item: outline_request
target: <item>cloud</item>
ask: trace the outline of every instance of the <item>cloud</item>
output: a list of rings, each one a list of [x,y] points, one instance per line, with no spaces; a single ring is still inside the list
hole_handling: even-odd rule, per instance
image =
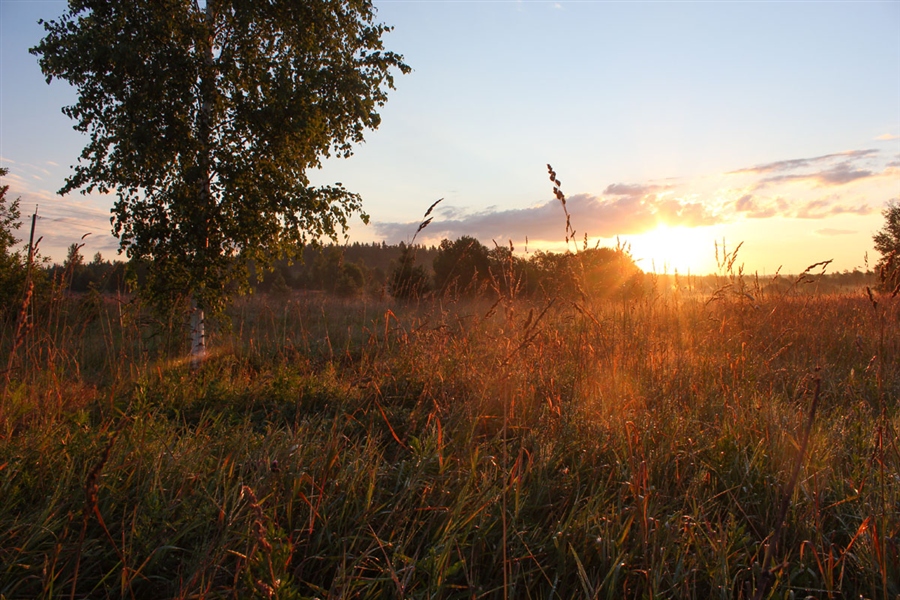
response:
[[[875,139],[881,141],[889,141],[893,140],[900,139],[900,135],[894,135],[889,133],[885,133],[876,137]]]
[[[825,236],[833,236],[848,235],[857,233],[857,231],[855,230],[842,229],[826,228],[815,230],[815,233]]]
[[[848,161],[837,165],[831,168],[812,173],[788,175],[779,175],[765,178],[760,181],[759,188],[770,183],[783,183],[793,181],[812,181],[821,186],[840,186],[856,180],[875,176],[875,173],[869,170],[857,169],[852,168]]]
[[[827,154],[814,157],[783,160],[730,171],[726,175],[757,176],[756,181],[750,188],[757,190],[781,184],[798,183],[806,183],[816,187],[838,187],[862,180],[891,175],[891,166],[885,162],[887,158],[874,149],[857,150]]]
[[[667,187],[650,184],[641,185],[639,184],[629,184],[618,183],[609,185],[602,194],[609,195],[639,197],[667,189]]]
[[[817,157],[785,160],[739,169],[726,173],[730,175],[735,174],[753,173],[757,174],[788,171],[807,167],[818,164],[832,161],[835,159],[852,160],[877,154],[879,150],[871,149],[858,150],[822,155]]]
[[[835,203],[828,199],[820,199],[807,202],[801,206],[791,215],[785,215],[801,219],[819,219],[842,214],[866,215],[873,213],[873,208],[864,204],[853,206],[849,206]]]
[[[730,204],[726,204],[735,214],[745,218],[758,219],[777,217],[800,219],[820,219],[843,214],[864,215],[872,213],[874,209],[866,203],[854,204],[848,204],[841,201],[841,197],[835,194],[798,203],[790,202],[779,196],[774,198],[750,194],[744,194]]]
[[[566,204],[576,236],[607,237],[647,232],[663,222],[671,226],[695,227],[715,224],[723,220],[703,203],[653,196],[622,195],[605,197],[586,194],[577,194],[568,198]],[[488,210],[466,214],[456,213],[455,218],[434,220],[424,232],[428,234],[427,239],[449,238],[454,239],[468,234],[482,240],[521,240],[526,237],[532,241],[560,242],[565,239],[565,213],[557,199],[524,209]],[[419,224],[413,223],[374,223],[375,233],[392,242],[410,239]]]
[[[22,224],[15,236],[26,243],[33,209],[37,206],[36,238],[42,238],[39,247],[42,254],[60,262],[65,258],[65,250],[73,243],[80,243],[83,235],[90,233],[89,237],[85,238],[85,255],[100,251],[106,254],[115,253],[118,249],[118,242],[111,234],[110,211],[99,206],[96,199],[87,199],[82,196],[60,196],[45,190],[18,189],[9,193],[12,198],[19,198],[22,211]]]
[[[750,194],[744,195],[734,202],[734,210],[738,213],[740,213],[749,218],[759,219],[764,218],[769,218],[777,215],[780,211],[780,207],[775,203],[764,205]],[[781,202],[785,204],[783,200]]]
[[[774,218],[817,220],[843,215],[869,215],[875,210],[865,202],[849,202],[837,194],[825,195],[815,190],[847,185],[864,180],[897,180],[891,168],[883,165],[889,158],[870,148],[806,158],[778,161],[735,171],[753,177],[738,188],[710,188],[711,178],[667,183],[659,179],[650,179],[644,182],[617,182],[607,185],[601,194],[581,193],[568,197],[567,207],[577,240],[586,234],[594,239],[644,233],[664,224],[674,227],[703,227],[745,219],[760,220]],[[508,240],[559,243],[565,239],[565,214],[557,199],[526,208],[502,210],[492,206],[473,213],[451,206],[444,206],[418,239],[434,241],[444,238],[455,239],[464,235],[473,236],[487,243],[491,240]],[[392,242],[410,239],[420,223],[376,222],[372,224],[377,235]],[[797,181],[812,182],[808,189],[784,189],[784,184]],[[866,197],[869,193],[852,191],[858,197]],[[832,236],[837,230],[822,229]]]
[[[821,183],[833,185],[842,185],[856,180],[873,176],[873,172],[868,170],[854,169],[847,163],[841,163],[833,168],[819,173],[815,176]]]

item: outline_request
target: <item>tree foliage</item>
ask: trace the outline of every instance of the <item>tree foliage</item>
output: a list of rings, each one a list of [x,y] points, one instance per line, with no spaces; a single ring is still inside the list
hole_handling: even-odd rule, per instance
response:
[[[73,243],[69,250],[69,254],[64,264],[51,266],[48,270],[49,277],[67,284],[70,291],[78,293],[86,293],[96,289],[98,292],[119,293],[126,291],[127,273],[128,263],[106,261],[99,252],[95,253],[91,261],[85,264],[84,257],[80,254],[81,246]],[[73,245],[76,250],[76,257],[71,256]],[[138,273],[132,275],[137,277]]]
[[[886,206],[882,213],[885,219],[885,225],[873,237],[875,249],[882,255],[877,265],[881,273],[881,278],[887,287],[893,287],[900,283],[900,203],[893,201]]]
[[[90,139],[61,192],[116,192],[111,224],[127,257],[153,263],[148,283],[156,299],[189,292],[207,309],[220,307],[230,281],[246,282],[249,261],[264,267],[277,257],[294,255],[308,240],[337,236],[353,213],[361,212],[361,198],[338,184],[320,187],[310,185],[307,171],[320,167],[323,157],[352,155],[353,144],[361,142],[365,131],[380,125],[378,110],[385,103],[395,70],[408,71],[400,56],[383,48],[382,37],[390,28],[376,22],[371,0],[321,0],[254,2],[227,0],[140,0],[127,2],[70,0],[66,13],[56,21],[42,22],[47,35],[31,52],[37,56],[48,82],[55,78],[70,82],[78,91],[78,102],[62,109]]]
[[[6,257],[11,254],[12,249],[18,241],[13,232],[13,231],[19,227],[21,214],[19,206],[19,198],[7,204],[6,195],[10,186],[4,185],[0,187],[0,256]],[[0,168],[0,176],[6,176],[8,173],[8,169]]]
[[[416,247],[412,245],[400,243],[400,256],[390,278],[388,286],[390,294],[396,298],[405,300],[419,298],[430,290],[429,277],[423,266],[415,264],[416,252]]]
[[[555,294],[572,298],[583,296],[598,298],[613,298],[632,297],[640,294],[643,288],[643,274],[627,251],[620,248],[589,248],[575,254],[567,253],[561,254],[538,251],[532,259],[533,271],[531,276],[547,294]]]
[[[471,236],[463,236],[454,241],[444,239],[440,244],[437,255],[434,259],[433,263],[435,287],[440,293],[446,293],[452,291],[463,294],[473,294],[477,292],[482,283],[486,282],[490,276],[490,268],[489,251],[481,242]]]
[[[20,217],[19,198],[9,203],[6,195],[10,186],[4,184],[0,189],[0,317],[5,316],[9,309],[13,308],[13,301],[16,295],[22,291],[22,287],[25,277],[25,267],[21,254],[13,249],[19,241],[14,233],[20,224]],[[8,173],[8,169],[0,168],[0,176],[4,176]]]

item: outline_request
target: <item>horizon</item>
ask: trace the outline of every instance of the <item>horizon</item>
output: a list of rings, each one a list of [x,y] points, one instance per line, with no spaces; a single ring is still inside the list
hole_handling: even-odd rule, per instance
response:
[[[661,265],[641,264],[643,259],[635,258],[626,246],[622,250],[632,258],[633,262],[644,274],[657,276],[662,278],[671,277],[699,278],[701,279],[727,277],[731,274],[767,280],[796,277],[804,274],[814,277],[824,276],[828,277],[858,274],[873,278],[879,274],[874,263],[848,269],[839,270],[830,268],[833,261],[820,261],[795,272],[776,270],[772,272],[758,272],[745,270],[740,273],[729,273],[728,269],[721,265],[715,272],[695,272],[670,268],[665,264]],[[385,241],[356,241],[345,243],[336,243],[330,242],[319,245],[308,244],[302,247],[304,252],[310,250],[316,252],[324,251],[333,248],[339,248],[343,251],[357,246],[394,249],[399,251],[404,245],[412,245],[418,250],[433,253],[439,251],[440,243],[422,243],[415,241],[410,244],[402,240],[395,243],[389,243]],[[583,252],[598,249],[617,250],[616,246],[595,246],[587,248],[583,247],[559,251],[549,250],[526,250],[513,249],[514,256],[527,262],[534,258],[537,252],[576,255]],[[124,258],[120,255],[110,256],[98,251],[90,255],[83,253],[82,244],[72,243],[78,246],[83,265],[88,265],[100,255],[102,264],[127,264],[131,259]],[[272,265],[283,264],[296,266],[305,264],[306,257],[302,258],[279,258]],[[67,258],[52,260],[44,268],[55,269],[64,269]],[[416,258],[414,263],[432,269],[431,260]],[[721,244],[717,249],[720,258],[724,258]],[[735,248],[726,248],[727,252],[734,252]],[[354,264],[367,263],[364,259]],[[734,267],[741,264],[738,259]]]

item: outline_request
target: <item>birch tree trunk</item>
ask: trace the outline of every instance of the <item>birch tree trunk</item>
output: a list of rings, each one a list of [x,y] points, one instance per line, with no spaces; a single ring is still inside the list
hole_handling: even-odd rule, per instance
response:
[[[209,225],[214,201],[211,191],[211,117],[213,97],[215,90],[215,61],[213,51],[215,40],[215,14],[212,0],[207,0],[205,8],[205,17],[209,28],[204,60],[205,68],[200,79],[200,92],[202,96],[198,122],[198,136],[201,144],[198,160],[200,170],[199,205],[199,222],[198,233],[203,242],[204,254],[209,253]],[[207,356],[204,307],[193,296],[191,304],[191,365],[193,369],[200,368]],[[209,256],[204,256],[203,260],[208,260]]]
[[[205,320],[203,308],[198,307],[196,301],[192,301],[192,305],[191,320],[190,324],[191,328],[191,365],[192,369],[197,369],[202,365],[207,356],[205,329]]]

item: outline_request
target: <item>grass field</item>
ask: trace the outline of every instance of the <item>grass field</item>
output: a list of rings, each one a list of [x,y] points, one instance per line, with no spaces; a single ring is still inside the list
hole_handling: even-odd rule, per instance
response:
[[[869,598],[900,599],[900,299],[856,290],[830,295],[805,288],[678,290],[659,285],[643,298],[604,302],[576,299],[426,300],[405,304],[308,296],[242,298],[232,309],[233,328],[211,340],[212,358],[196,373],[179,358],[185,346],[146,322],[135,308],[109,297],[60,298],[41,310],[17,345],[14,330],[3,333],[4,358],[14,348],[0,406],[0,598]]]

